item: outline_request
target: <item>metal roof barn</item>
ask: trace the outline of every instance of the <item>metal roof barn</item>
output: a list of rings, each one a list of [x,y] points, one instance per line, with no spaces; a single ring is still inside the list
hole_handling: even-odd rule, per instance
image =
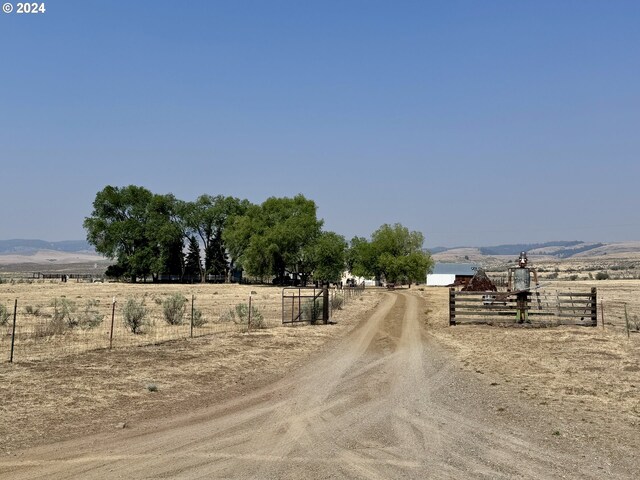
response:
[[[455,283],[456,279],[473,277],[477,271],[478,265],[469,263],[437,263],[434,267],[433,272],[427,275],[426,282],[427,286],[447,286]]]

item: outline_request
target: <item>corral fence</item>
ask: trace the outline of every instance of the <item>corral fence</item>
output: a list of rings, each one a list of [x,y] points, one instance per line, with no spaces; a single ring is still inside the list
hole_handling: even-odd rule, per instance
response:
[[[95,350],[122,348],[150,345],[183,339],[200,337],[222,333],[245,332],[256,329],[280,326],[280,310],[277,298],[258,294],[221,300],[217,295],[184,295],[184,311],[175,325],[167,322],[161,297],[144,297],[145,317],[138,332],[134,333],[125,320],[125,299],[103,299],[86,302],[80,300],[70,303],[68,299],[60,298],[50,305],[21,305],[19,298],[9,305],[0,304],[0,356],[9,361],[36,361],[69,356]]]
[[[312,323],[321,322],[327,324],[335,311],[341,309],[355,298],[360,297],[364,292],[364,284],[351,286],[346,286],[342,288],[292,287],[285,287],[282,291],[282,324],[288,324],[303,323],[307,322]]]
[[[511,292],[476,292],[458,291],[454,288],[449,289],[449,325],[466,324],[517,324],[547,326],[558,325],[572,325],[597,326],[597,292],[595,287],[588,292],[532,291],[518,294]],[[518,300],[518,295],[522,296],[522,302]]]

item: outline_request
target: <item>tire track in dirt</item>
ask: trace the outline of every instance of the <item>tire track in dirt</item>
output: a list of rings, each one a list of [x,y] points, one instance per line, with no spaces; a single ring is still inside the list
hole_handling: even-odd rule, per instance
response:
[[[19,461],[0,460],[0,476],[13,479],[114,478],[381,478],[598,478],[600,472],[586,460],[578,465],[570,451],[559,451],[509,419],[498,419],[483,407],[494,394],[478,381],[457,371],[456,364],[431,340],[419,316],[424,301],[411,293],[388,293],[372,315],[333,348],[280,381],[241,398],[232,398],[220,405],[186,416],[169,419],[159,429],[152,426],[108,436],[96,436],[25,451]],[[536,415],[533,410],[510,399],[523,415]]]

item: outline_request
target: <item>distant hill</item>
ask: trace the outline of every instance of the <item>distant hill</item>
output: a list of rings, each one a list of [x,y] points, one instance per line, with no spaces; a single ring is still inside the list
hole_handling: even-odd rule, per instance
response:
[[[41,240],[25,239],[12,239],[10,240],[0,240],[0,255],[5,255],[9,254],[18,255],[27,255],[34,254],[40,251],[53,251],[69,253],[95,253],[94,249],[89,243],[84,240],[75,240],[51,242]]]
[[[587,251],[604,246],[604,243],[586,243],[579,241],[551,241],[551,242],[528,244],[509,244],[492,247],[479,247],[480,253],[484,255],[517,255],[521,252],[524,251],[534,255],[548,255],[560,258],[568,258],[579,253],[587,252]]]
[[[553,241],[541,243],[519,244],[506,244],[494,246],[478,247],[454,247],[450,248],[438,247],[429,250],[438,261],[455,261],[498,262],[503,261],[507,258],[512,259],[518,256],[520,252],[525,251],[529,257],[545,258],[549,260],[558,260],[575,258],[598,257],[609,255],[616,256],[640,255],[640,242],[597,243],[572,240],[574,241]]]

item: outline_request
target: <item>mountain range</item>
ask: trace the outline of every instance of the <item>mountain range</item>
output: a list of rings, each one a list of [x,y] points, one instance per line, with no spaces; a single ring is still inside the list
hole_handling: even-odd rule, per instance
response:
[[[520,252],[525,251],[531,257],[546,258],[552,260],[572,259],[609,256],[632,257],[640,257],[640,241],[607,243],[601,242],[585,242],[577,240],[571,241],[552,241],[541,243],[517,244],[507,244],[477,247],[470,246],[462,247],[437,247],[426,249],[439,261],[480,261],[490,259],[499,260],[518,256]],[[66,259],[70,261],[104,260],[86,240],[72,240],[52,242],[42,240],[26,239],[12,239],[10,240],[0,240],[0,263],[18,263],[22,262],[39,263],[42,258],[47,262]]]

